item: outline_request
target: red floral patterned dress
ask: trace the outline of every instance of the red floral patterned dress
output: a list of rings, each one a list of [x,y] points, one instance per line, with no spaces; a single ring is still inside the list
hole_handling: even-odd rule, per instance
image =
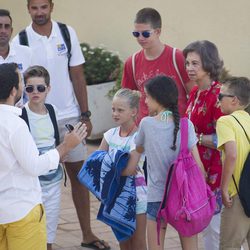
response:
[[[202,91],[198,89],[198,86],[195,86],[191,91],[187,109],[186,114],[193,123],[197,134],[211,135],[216,133],[216,122],[219,117],[223,115],[218,104],[218,100],[217,100],[220,89],[221,86],[219,82],[213,82],[210,88]],[[208,176],[207,181],[208,184],[217,196],[218,211],[221,207],[220,188],[219,190],[221,180],[222,166],[220,152],[216,149],[209,148],[202,145],[197,145],[200,156]]]

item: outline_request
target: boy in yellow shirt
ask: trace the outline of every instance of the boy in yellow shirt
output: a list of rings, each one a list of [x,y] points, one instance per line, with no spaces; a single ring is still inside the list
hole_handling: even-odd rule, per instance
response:
[[[223,169],[221,186],[222,192],[222,196],[224,207],[222,211],[221,219],[220,250],[231,249],[240,249],[240,248],[246,238],[250,246],[250,219],[245,214],[239,199],[237,192],[232,176],[233,174],[238,188],[241,174],[244,164],[250,149],[248,138],[250,138],[250,116],[245,110],[250,102],[250,80],[244,77],[230,77],[222,86],[219,96],[219,100],[222,112],[227,115],[218,119],[216,127],[218,139],[218,149],[222,151]],[[240,123],[240,124],[235,120],[237,119]]]

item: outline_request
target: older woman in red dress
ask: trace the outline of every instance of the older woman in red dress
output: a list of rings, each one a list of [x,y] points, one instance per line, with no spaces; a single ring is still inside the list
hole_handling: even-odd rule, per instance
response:
[[[216,148],[217,144],[216,129],[215,130],[217,120],[222,114],[217,102],[218,95],[220,91],[220,84],[218,80],[223,64],[219,56],[217,48],[213,43],[203,40],[205,41],[197,41],[190,44],[183,51],[186,61],[186,70],[191,81],[195,81],[197,85],[191,91],[186,114],[193,123],[198,137],[198,150],[207,175],[207,182],[211,188],[215,193],[217,197],[217,210],[208,228],[203,231],[205,250],[215,250],[219,249],[220,218],[221,202],[220,184],[222,168],[220,154]]]

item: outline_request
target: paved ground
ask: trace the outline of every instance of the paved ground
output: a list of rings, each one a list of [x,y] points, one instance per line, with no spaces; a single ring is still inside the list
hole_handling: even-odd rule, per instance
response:
[[[67,187],[62,187],[63,192],[62,199],[61,211],[60,220],[58,228],[56,242],[54,245],[54,250],[80,250],[86,250],[90,248],[86,248],[80,247],[81,237],[81,233],[80,228],[73,203],[71,197],[70,189],[70,185],[67,185]],[[93,231],[102,239],[104,239],[109,242],[112,250],[119,250],[118,244],[112,232],[109,227],[102,223],[96,220],[96,215],[98,211],[99,207],[99,202],[91,195],[91,222]],[[179,239],[177,234],[173,228],[169,227],[167,230],[166,237],[165,249],[172,250],[181,250]],[[88,143],[89,149],[88,147],[89,153],[96,149],[98,145],[98,142],[95,143]],[[203,249],[202,241],[200,235],[199,240],[199,249]],[[244,248],[246,250],[249,248]]]

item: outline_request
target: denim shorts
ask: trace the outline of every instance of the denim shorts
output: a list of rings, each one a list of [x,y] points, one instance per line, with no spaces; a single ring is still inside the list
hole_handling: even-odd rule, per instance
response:
[[[157,214],[160,206],[161,204],[161,202],[148,202],[147,205],[147,219],[156,221]]]

